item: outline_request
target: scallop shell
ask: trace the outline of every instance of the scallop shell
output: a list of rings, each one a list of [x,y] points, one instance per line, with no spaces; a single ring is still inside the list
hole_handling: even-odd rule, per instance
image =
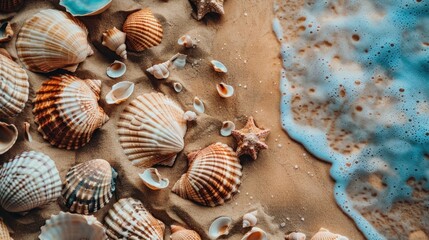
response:
[[[23,123],[24,135],[24,139],[29,142],[32,142],[32,137],[30,131],[30,127],[31,127],[30,123],[26,122]]]
[[[183,198],[188,199],[205,206],[215,206],[223,204],[227,200],[231,198],[233,194],[237,191],[240,184],[241,171],[242,167],[236,154],[228,145],[221,143],[215,143],[201,150],[195,151],[188,154],[189,167],[187,173],[183,174],[181,178],[177,181],[172,190],[176,194]]]
[[[95,159],[77,165],[71,168],[67,174],[66,179],[63,185],[62,196],[62,202],[71,212],[75,212],[81,214],[91,214],[96,212],[108,203],[112,197],[115,190],[117,174],[107,161],[102,159]]]
[[[106,102],[109,104],[119,104],[127,100],[132,94],[134,90],[134,83],[127,81],[123,81],[118,83],[117,83],[112,86],[112,90],[106,95]]]
[[[219,61],[215,60],[212,60],[211,62],[213,69],[217,72],[223,73],[227,73],[227,69],[225,65]]]
[[[28,76],[25,70],[23,69],[16,63],[6,56],[0,53],[0,118],[10,118],[15,116],[23,110],[28,99],[29,91],[29,85]]]
[[[50,72],[61,68],[73,72],[75,71],[79,63],[83,62],[88,57],[94,53],[90,46],[87,39],[88,32],[83,23],[69,14],[61,11],[51,9],[47,9],[39,12],[26,21],[20,31],[16,42],[16,46],[18,57],[27,69],[36,72]]]
[[[35,122],[39,125],[38,130],[49,143],[60,148],[73,149],[77,149],[83,146],[90,141],[93,132],[107,122],[109,118],[98,104],[101,84],[101,80],[82,80],[76,77],[69,75],[62,75],[53,77],[43,83],[36,95],[33,112],[35,118]]]
[[[192,39],[189,35],[185,34],[187,35],[184,35],[178,39],[178,44],[181,46],[183,46],[187,48],[191,48],[195,45]]]
[[[0,24],[0,43],[7,42],[11,40],[14,34],[14,32],[11,26],[10,22],[7,21]]]
[[[194,96],[194,101],[193,106],[196,111],[200,113],[204,113],[205,111],[205,107],[203,101],[201,100],[196,96],[195,98]]]
[[[159,45],[161,43],[163,36],[163,29],[161,24],[155,17],[152,12],[149,8],[145,8],[129,15],[123,25],[123,30],[127,35],[127,45],[133,50],[138,51],[142,51],[149,48]]]
[[[46,220],[45,225],[41,227],[41,233],[39,236],[39,240],[52,240],[56,239],[60,240],[75,240],[79,239],[92,240],[107,240],[106,234],[102,224],[93,216],[85,216],[77,214],[67,213],[61,212],[57,215],[53,215],[50,219]]]
[[[217,218],[212,222],[212,223],[209,229],[208,236],[209,234],[210,239],[214,240],[220,237],[221,236],[230,234],[229,233],[229,231],[232,226],[232,220],[230,217],[222,216]]]
[[[4,164],[0,171],[0,201],[2,208],[10,212],[23,212],[28,211],[34,208],[39,207],[56,200],[60,196],[61,190],[61,180],[57,169],[53,160],[46,155],[39,152],[32,151],[28,152],[23,152],[10,161]]]
[[[257,223],[257,219],[256,214],[257,216],[257,210],[252,212],[244,214],[243,217],[243,222],[242,226],[243,228],[252,227],[256,225]]]
[[[171,237],[170,235],[171,240],[201,240],[201,239],[200,235],[196,232],[177,225],[171,225]]]
[[[99,14],[105,11],[111,6],[112,2],[112,0],[60,0],[59,4],[64,7],[65,7],[67,12],[68,12],[74,16],[91,16]]]
[[[189,121],[195,121],[197,118],[197,116],[195,112],[191,111],[186,111],[183,116],[184,120]]]
[[[231,135],[233,130],[235,130],[235,124],[231,121],[224,121],[222,124],[221,131],[220,129],[220,134],[225,137],[229,136]]]
[[[133,198],[123,198],[113,205],[113,206],[108,212],[105,218],[106,233],[110,239],[136,239],[159,240],[163,240],[165,225],[160,221],[154,217],[146,210],[141,201]]]
[[[13,12],[18,10],[23,4],[24,0],[1,0],[0,3],[0,12]]]
[[[184,112],[178,104],[161,93],[151,93],[141,95],[131,102],[121,115],[118,125],[119,140],[122,147],[129,160],[135,165],[145,167],[151,167],[157,164],[173,166],[177,153],[183,150],[184,146],[184,141],[183,139],[187,129],[186,122],[183,118]]]
[[[218,84],[217,83],[216,87],[218,94],[223,98],[228,98],[232,96],[233,96],[234,92],[234,88],[230,85],[226,84],[222,82]]]
[[[115,53],[125,59],[127,59],[127,54],[125,42],[126,40],[126,34],[115,27],[112,28],[103,33],[103,37],[102,44],[103,45],[107,47],[111,50],[117,52]]]
[[[324,228],[320,228],[320,230],[310,239],[313,240],[348,240],[348,238],[344,236],[330,232],[330,231]]]
[[[1,217],[0,220],[0,239],[3,240],[13,240],[10,236],[9,231],[6,225],[3,221]]]
[[[111,78],[118,78],[124,75],[126,71],[126,66],[123,62],[115,60],[112,64],[111,63],[107,69],[106,74]]]
[[[160,190],[166,188],[169,184],[169,180],[166,178],[162,178],[157,169],[155,168],[148,168],[141,174],[139,174],[139,176],[143,181],[145,185],[149,188],[153,190]]]
[[[298,232],[293,232],[291,233],[290,233],[286,235],[285,236],[285,240],[306,240],[306,235],[304,233]]]
[[[15,143],[18,137],[18,131],[15,125],[2,122],[0,122],[0,155],[8,151]]]
[[[245,234],[241,240],[268,240],[268,239],[267,235],[265,231],[257,227],[253,227],[250,231]]]

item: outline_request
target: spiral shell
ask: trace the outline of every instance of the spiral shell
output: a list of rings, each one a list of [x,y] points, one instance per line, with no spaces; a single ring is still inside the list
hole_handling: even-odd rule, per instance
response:
[[[23,4],[24,0],[1,0],[0,3],[0,12],[8,12],[6,13],[17,11]]]
[[[145,167],[151,167],[157,164],[173,166],[177,153],[183,150],[184,146],[184,137],[187,128],[186,122],[183,118],[184,111],[172,100],[160,93],[151,93],[141,95],[131,102],[121,115],[118,124],[119,141],[126,155],[133,165]]]
[[[61,190],[61,182],[58,170],[57,169],[53,160],[46,155],[39,152],[31,151],[29,152],[23,152],[10,161],[4,164],[0,171],[0,204],[3,209],[10,212],[23,212],[28,211],[34,208],[39,207],[56,200],[60,196]]]
[[[74,72],[80,63],[84,61],[89,56],[94,53],[90,46],[87,39],[88,32],[85,26],[80,21],[69,14],[58,10],[48,9],[39,12],[25,22],[18,35],[16,46],[18,57],[27,69],[36,72],[50,72],[62,68]]]
[[[196,232],[177,225],[171,225],[171,237],[170,235],[171,240],[201,240],[201,239],[200,235]]]
[[[8,124],[0,121],[0,155],[8,151],[15,143],[18,137],[18,131],[15,125],[11,124]]]
[[[348,240],[348,238],[344,236],[330,232],[330,231],[324,228],[320,228],[320,230],[310,239],[313,240]]]
[[[252,227],[256,225],[257,223],[257,219],[256,214],[257,216],[257,210],[254,211],[249,213],[246,213],[243,217],[242,227],[244,228],[248,227]]]
[[[83,146],[90,141],[93,132],[107,122],[109,118],[98,104],[101,84],[101,80],[82,80],[76,77],[69,75],[62,75],[53,77],[43,83],[36,95],[33,112],[35,118],[35,122],[39,125],[38,130],[49,143],[60,148],[73,149],[77,149]]]
[[[103,45],[107,47],[111,50],[117,52],[115,53],[125,59],[127,59],[127,54],[125,42],[126,40],[126,34],[115,27],[112,28],[103,33],[103,37],[102,44]]]
[[[195,151],[188,154],[189,167],[187,172],[176,182],[172,190],[176,194],[183,198],[188,199],[205,206],[215,206],[223,204],[227,200],[237,191],[240,184],[241,171],[242,167],[234,151],[228,145],[221,143],[215,143],[201,150]]]
[[[71,210],[69,211],[83,214],[91,214],[96,212],[109,202],[113,195],[115,189],[117,174],[107,161],[102,159],[95,159],[77,165],[71,168],[67,174],[66,179],[63,185],[62,196],[63,204]]]
[[[146,70],[148,72],[153,75],[156,79],[164,79],[168,78],[170,73],[168,68],[171,64],[171,61],[167,61],[162,63],[154,65]]]
[[[13,240],[10,236],[9,231],[6,225],[3,221],[1,217],[0,220],[0,239],[3,240]]]
[[[130,49],[137,51],[142,51],[149,48],[159,45],[161,43],[163,36],[163,29],[160,23],[155,17],[152,12],[149,8],[145,8],[129,15],[123,25],[123,30],[126,34],[127,39],[127,43]]]
[[[105,218],[106,232],[109,238],[117,240],[120,239],[134,239],[157,240],[163,240],[165,225],[160,221],[154,217],[146,210],[141,201],[131,198],[123,198],[113,205],[113,206],[108,212]]]

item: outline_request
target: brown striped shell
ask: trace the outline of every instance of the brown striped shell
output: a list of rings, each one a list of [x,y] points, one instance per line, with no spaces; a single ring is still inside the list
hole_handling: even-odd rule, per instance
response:
[[[125,239],[163,240],[165,225],[160,221],[154,217],[146,210],[141,201],[133,198],[123,198],[113,205],[104,219],[106,228],[106,232],[109,238],[114,240]]]
[[[330,231],[324,228],[320,228],[320,230],[310,239],[313,240],[348,240],[348,238],[344,236],[330,232]]]
[[[16,11],[20,9],[23,4],[24,0],[1,0],[0,3],[0,12],[5,12],[7,13]]]
[[[95,159],[77,165],[71,168],[67,174],[66,179],[63,185],[62,196],[63,204],[73,212],[84,214],[91,214],[96,212],[109,202],[113,195],[115,189],[117,174],[107,161],[102,159]]]
[[[241,171],[242,167],[236,154],[228,145],[221,143],[215,143],[201,150],[195,151],[188,154],[189,167],[187,173],[183,174],[181,178],[176,182],[172,190],[176,194],[183,198],[191,200],[202,205],[215,207],[222,204],[227,200],[231,198],[233,194],[237,191],[240,184]]]
[[[13,240],[10,236],[9,231],[7,227],[2,218],[0,218],[0,239],[3,240]]]
[[[171,240],[201,240],[201,239],[200,235],[196,232],[177,225],[171,225],[171,237],[170,235]]]
[[[149,48],[159,45],[161,43],[163,36],[163,29],[160,23],[155,17],[152,12],[149,8],[145,8],[129,15],[123,25],[123,30],[126,34],[127,44],[132,50],[137,51],[142,51]]]

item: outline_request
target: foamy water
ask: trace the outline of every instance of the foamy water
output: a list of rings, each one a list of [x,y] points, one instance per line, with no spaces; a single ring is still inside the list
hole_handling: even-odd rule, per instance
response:
[[[281,54],[283,61],[283,69],[281,75],[281,91],[283,95],[281,105],[281,114],[283,127],[291,137],[303,144],[314,155],[332,164],[331,175],[335,181],[335,197],[338,204],[353,220],[368,239],[406,239],[418,236],[429,236],[429,120],[429,4],[427,0],[348,0],[307,1],[296,20],[297,24],[285,20],[290,12],[284,0],[274,5],[276,17],[273,22],[273,28],[281,44]],[[293,32],[300,32],[295,38]]]

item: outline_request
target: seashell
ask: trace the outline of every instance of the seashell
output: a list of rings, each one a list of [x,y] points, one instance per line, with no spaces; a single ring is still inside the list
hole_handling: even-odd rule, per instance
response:
[[[2,122],[0,122],[0,155],[3,154],[9,150],[15,143],[18,137],[18,131],[15,125]]]
[[[60,196],[61,190],[61,180],[57,169],[53,160],[48,156],[40,152],[31,151],[21,153],[8,162],[4,164],[0,171],[0,195],[0,204],[3,209],[9,212],[25,212],[37,207],[40,207],[55,200]]]
[[[252,227],[252,229],[244,235],[242,239],[240,240],[268,240],[268,239],[267,235],[265,231],[257,227]]]
[[[24,139],[29,142],[32,142],[32,137],[30,133],[30,127],[31,127],[30,123],[26,122],[23,123],[24,135]]]
[[[118,83],[117,83],[112,86],[112,90],[106,95],[106,102],[109,104],[119,104],[127,100],[132,94],[134,90],[134,83],[127,81],[123,81]]]
[[[183,69],[185,67],[186,63],[186,61],[187,55],[178,53],[174,61],[173,60],[173,64],[176,68],[177,69]]]
[[[104,229],[102,224],[93,216],[87,216],[76,214],[61,212],[57,215],[53,215],[50,219],[46,220],[45,225],[41,227],[41,233],[39,236],[39,240],[51,240],[55,239],[62,240],[74,240],[78,239],[93,240],[107,240],[107,236]]]
[[[213,69],[217,72],[223,73],[227,73],[227,69],[225,65],[219,61],[215,60],[212,60],[211,62]]]
[[[209,229],[208,236],[209,234],[210,239],[214,240],[220,237],[221,236],[230,234],[229,233],[229,231],[232,226],[232,220],[230,217],[222,216],[217,218],[212,222],[212,223]]]
[[[7,12],[5,13],[13,12],[19,10],[22,5],[23,5],[24,0],[1,0],[0,3],[0,12]]]
[[[116,184],[117,173],[106,160],[100,159],[94,159],[77,165],[71,168],[68,172],[62,190],[62,202],[71,212],[75,212],[81,214],[91,214],[96,212],[108,203],[112,197],[115,190]]]
[[[171,62],[169,59],[168,61],[158,64],[154,65],[146,70],[148,72],[153,75],[156,79],[164,79],[168,78],[170,74],[169,69],[168,69],[171,64]]]
[[[192,39],[189,35],[185,34],[187,35],[184,35],[178,39],[178,44],[181,46],[183,46],[187,48],[192,48],[194,45],[194,43]]]
[[[10,23],[7,21],[0,24],[0,43],[7,42],[11,40],[14,34],[14,32],[12,28]]]
[[[0,239],[3,240],[13,240],[10,236],[9,231],[7,227],[2,218],[0,218]]]
[[[298,232],[292,232],[286,235],[285,236],[285,240],[306,240],[306,235],[304,233]]]
[[[193,106],[196,111],[200,113],[204,113],[205,111],[205,107],[203,101],[198,98],[199,97],[194,97],[194,101]]]
[[[173,85],[174,89],[177,93],[180,93],[183,89],[183,87],[181,83],[177,82],[176,81]]]
[[[169,180],[166,178],[161,178],[161,176],[156,168],[148,168],[141,174],[139,174],[140,177],[143,181],[145,185],[149,188],[153,190],[158,190],[166,188],[169,184]]]
[[[121,115],[119,120],[118,127],[119,140],[122,147],[129,160],[135,165],[145,167],[151,167],[157,164],[173,166],[177,153],[183,150],[184,146],[184,141],[183,139],[187,129],[186,122],[183,118],[184,112],[178,104],[161,93],[150,93],[141,95],[131,102]]]
[[[38,130],[42,135],[50,144],[60,148],[71,149],[77,149],[89,142],[94,131],[100,127],[110,119],[98,104],[101,85],[101,80],[82,80],[76,77],[69,75],[61,75],[55,76],[43,83],[36,95],[33,112],[35,121],[38,125]]]
[[[165,225],[160,221],[154,217],[146,210],[141,201],[133,198],[123,198],[113,205],[113,206],[108,212],[105,218],[106,233],[110,239],[138,239],[163,240]]]
[[[91,16],[99,14],[105,11],[111,6],[112,2],[112,0],[60,0],[59,4],[64,7],[65,7],[67,12],[68,12],[74,16]]]
[[[189,167],[187,173],[183,174],[181,178],[176,182],[172,190],[176,194],[183,198],[188,199],[205,206],[214,206],[221,205],[227,200],[231,198],[233,194],[237,192],[240,184],[241,170],[242,167],[234,151],[228,145],[220,143],[215,143],[203,149],[192,152],[188,154]]]
[[[159,45],[161,43],[163,36],[163,29],[161,24],[155,17],[152,12],[149,8],[145,8],[129,15],[123,25],[123,30],[126,34],[127,40],[127,44],[130,48],[135,51],[142,51],[149,48]]]
[[[235,124],[231,121],[224,121],[222,124],[222,129],[221,127],[220,134],[225,137],[226,137],[231,135],[233,130],[235,130]]]
[[[221,83],[216,85],[216,89],[217,89],[219,95],[223,98],[227,98],[233,96],[234,92],[234,88],[230,85],[226,84],[222,82]]]
[[[14,117],[18,114],[23,110],[28,99],[29,91],[29,85],[28,76],[26,71],[8,57],[0,53],[0,118],[10,118]],[[7,55],[7,52],[3,53]]]
[[[313,240],[348,240],[348,238],[344,236],[330,232],[330,231],[324,228],[320,228],[320,230],[310,239]]]
[[[124,75],[126,71],[126,66],[123,62],[115,60],[107,69],[106,74],[111,78],[118,78]]]
[[[195,121],[197,118],[197,116],[195,112],[191,111],[186,111],[183,116],[184,120],[189,121]]]
[[[115,53],[125,59],[127,59],[127,54],[125,42],[126,40],[126,34],[115,27],[112,28],[103,33],[103,37],[102,44],[103,45],[107,47],[111,50],[117,52]]]
[[[82,62],[89,56],[94,53],[90,46],[87,39],[88,32],[83,23],[69,14],[64,12],[52,9],[46,10],[42,10],[26,21],[19,32],[16,44],[17,55],[26,68],[34,72],[50,72],[59,69],[64,69],[73,72],[77,69],[78,65]]]
[[[252,227],[256,225],[257,221],[257,216],[256,218],[257,212],[257,210],[254,211],[249,213],[247,213],[244,215],[243,216],[243,228]]]
[[[200,235],[196,232],[177,225],[171,225],[171,233],[172,233],[170,237],[171,240],[201,240],[201,239]]]

